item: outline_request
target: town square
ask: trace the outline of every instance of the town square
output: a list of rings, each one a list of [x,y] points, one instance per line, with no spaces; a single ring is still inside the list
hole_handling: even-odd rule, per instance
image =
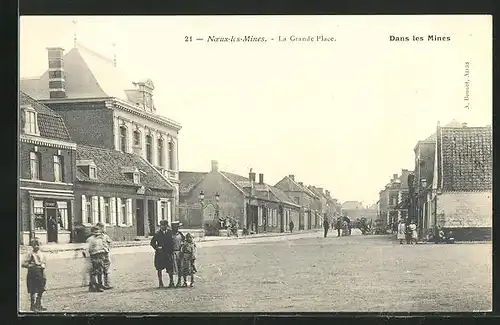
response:
[[[303,35],[328,35],[329,42],[289,42],[277,35],[249,32],[253,25],[273,30],[276,19],[255,16],[241,21],[241,42],[211,42],[225,23],[215,17],[158,17],[149,20],[138,17],[29,17],[21,19],[19,107],[19,186],[18,191],[19,309],[20,313],[235,312],[482,312],[492,309],[492,129],[486,65],[480,51],[454,53],[458,47],[442,44],[448,56],[434,49],[432,62],[399,44],[389,44],[387,26],[399,26],[396,17],[379,29],[362,28],[382,43],[360,50],[342,42],[358,29],[357,20],[343,20],[337,34],[322,29],[322,23],[304,23]],[[464,59],[468,66],[468,107],[462,105],[463,77],[447,71],[430,78],[421,67],[455,69],[462,73]],[[485,45],[480,38],[460,39],[461,28],[455,28],[449,42],[467,49]],[[456,17],[456,27],[471,19],[479,33],[489,29],[487,20]],[[280,28],[281,35],[300,35],[285,23]],[[335,55],[334,66],[324,67]],[[445,82],[449,89],[436,91]],[[165,42],[154,39],[161,32]]]

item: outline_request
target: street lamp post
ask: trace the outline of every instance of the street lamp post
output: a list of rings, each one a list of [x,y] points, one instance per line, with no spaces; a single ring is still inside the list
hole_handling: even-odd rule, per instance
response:
[[[204,193],[202,189],[199,194],[200,208],[200,214],[202,226],[202,228],[203,230],[205,226],[204,217],[204,210],[203,206],[204,202]]]

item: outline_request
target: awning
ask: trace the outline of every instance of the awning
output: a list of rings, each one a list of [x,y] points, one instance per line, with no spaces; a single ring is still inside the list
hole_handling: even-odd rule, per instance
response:
[[[74,197],[73,193],[66,193],[52,192],[46,191],[48,192],[34,191],[28,191],[29,195],[33,197],[40,198],[59,199],[66,199],[64,200],[74,199]]]

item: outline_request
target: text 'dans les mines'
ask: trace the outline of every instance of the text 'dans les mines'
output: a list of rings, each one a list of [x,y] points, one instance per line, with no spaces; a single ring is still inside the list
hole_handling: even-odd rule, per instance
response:
[[[431,34],[423,36],[415,35],[408,36],[402,35],[389,35],[388,38],[389,41],[394,43],[399,42],[433,42],[437,43],[442,42],[447,42],[451,41],[451,37],[446,35],[440,35]]]

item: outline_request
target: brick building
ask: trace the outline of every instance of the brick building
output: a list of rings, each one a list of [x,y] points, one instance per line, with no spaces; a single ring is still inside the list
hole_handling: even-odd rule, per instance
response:
[[[436,135],[434,161],[432,168],[432,182],[426,184],[426,190],[419,197],[424,197],[423,204],[419,206],[420,221],[423,225],[423,230],[427,231],[437,225],[443,227],[445,231],[450,230],[454,232],[454,237],[458,240],[480,240],[491,239],[492,215],[492,182],[493,178],[492,165],[492,127],[467,127],[467,124],[440,127],[438,123]],[[429,177],[427,169],[422,169],[422,176]]]
[[[63,48],[48,48],[48,70],[36,79],[21,79],[20,88],[34,98],[45,104],[62,116],[73,140],[79,144],[136,154],[144,158],[162,173],[175,189],[171,206],[173,215],[177,215],[178,194],[178,138],[181,127],[179,123],[158,114],[154,101],[154,86],[151,80],[141,80],[134,82],[122,74],[116,67],[116,62],[97,53],[79,44],[64,55]]]
[[[180,172],[180,219],[187,228],[198,228],[213,223],[217,214],[222,217],[230,216],[236,218],[241,226],[246,226],[250,231],[261,232],[283,232],[288,230],[288,224],[290,220],[298,220],[300,206],[294,203],[285,193],[274,187],[264,183],[264,175],[260,173],[258,183],[255,178],[255,173],[249,172],[249,178],[219,170],[217,161],[212,161],[211,172]],[[201,213],[200,194],[202,190],[204,194],[203,207],[203,214]],[[215,198],[218,193],[218,202]]]
[[[75,177],[74,171],[76,160],[76,144],[72,142],[68,131],[61,116],[24,93],[20,91],[19,122],[20,133],[19,150],[20,172],[19,178],[20,186],[19,213],[20,243],[27,245],[31,236],[36,236],[44,243],[67,243],[71,241],[74,199],[73,185]]]
[[[309,189],[301,182],[295,182],[295,175],[288,175],[274,185],[275,187],[282,190],[287,196],[291,198],[293,202],[301,207],[299,217],[298,223],[294,222],[295,226],[300,230],[308,229],[312,229],[314,224],[314,217],[317,213],[317,204],[315,200],[319,199],[317,195]]]
[[[138,237],[151,235],[158,227],[160,220],[172,221],[171,207],[174,189],[163,174],[156,169],[145,159],[137,155],[109,149],[78,145],[77,150],[75,193],[75,225],[81,225],[88,227],[101,221],[106,224],[108,233],[113,240],[132,240]]]

